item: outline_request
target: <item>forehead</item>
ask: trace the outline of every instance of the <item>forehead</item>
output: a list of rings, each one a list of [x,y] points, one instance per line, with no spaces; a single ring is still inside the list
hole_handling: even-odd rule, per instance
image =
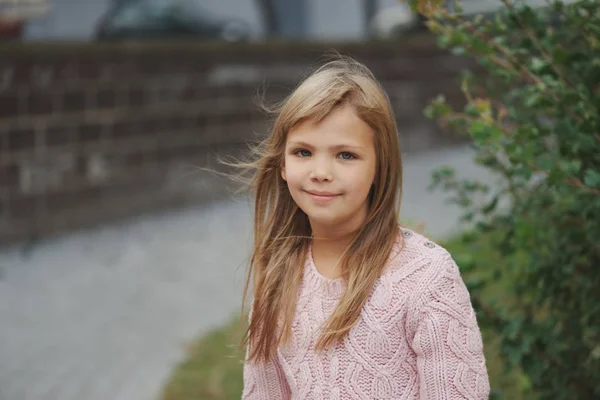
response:
[[[358,147],[373,147],[374,134],[369,125],[359,118],[351,106],[346,105],[335,110],[319,122],[309,119],[300,122],[289,131],[287,137],[287,143],[292,144],[296,142],[302,142],[317,146],[324,146],[345,144]]]

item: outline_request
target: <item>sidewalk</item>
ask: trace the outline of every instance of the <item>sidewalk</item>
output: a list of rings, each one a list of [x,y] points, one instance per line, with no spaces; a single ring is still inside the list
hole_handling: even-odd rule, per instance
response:
[[[242,200],[231,201],[165,214],[47,241],[34,248],[29,255],[16,248],[0,254],[0,400],[152,400],[156,398],[171,369],[183,356],[183,345],[198,335],[225,322],[239,307],[244,276],[251,243],[250,205]],[[471,152],[465,147],[405,158],[403,216],[415,222],[424,221],[427,233],[439,238],[457,231],[458,209],[445,204],[439,193],[432,195],[427,192],[432,167],[443,164],[455,165],[460,175],[489,179],[489,174],[473,165]]]

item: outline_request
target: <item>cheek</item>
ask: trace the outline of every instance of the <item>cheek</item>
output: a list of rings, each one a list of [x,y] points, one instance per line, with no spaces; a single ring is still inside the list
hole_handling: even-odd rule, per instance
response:
[[[282,172],[288,184],[288,186],[292,187],[296,185],[302,181],[303,173],[301,168],[297,164],[292,161],[286,160],[285,164],[285,168]]]
[[[363,192],[369,192],[370,188],[374,181],[375,175],[374,169],[369,166],[365,168],[358,168],[350,173],[346,175],[346,181],[348,185],[356,191]]]

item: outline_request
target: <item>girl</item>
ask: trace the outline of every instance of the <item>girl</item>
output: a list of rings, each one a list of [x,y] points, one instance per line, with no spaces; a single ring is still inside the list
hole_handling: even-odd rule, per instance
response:
[[[326,64],[301,83],[280,108],[271,133],[264,143],[253,183],[256,190],[255,205],[254,249],[244,297],[251,283],[254,298],[245,343],[248,347],[244,371],[244,399],[488,399],[489,387],[481,337],[468,293],[455,263],[447,251],[415,232],[398,226],[399,201],[401,192],[402,169],[396,124],[388,98],[369,70],[359,63],[347,58],[341,58]]]

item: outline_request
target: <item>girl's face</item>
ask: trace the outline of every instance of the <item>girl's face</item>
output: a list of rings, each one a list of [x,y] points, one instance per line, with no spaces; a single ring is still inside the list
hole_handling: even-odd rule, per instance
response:
[[[301,122],[288,132],[285,150],[284,165],[282,169],[282,178],[287,182],[290,193],[295,202],[307,215],[313,229],[326,230],[333,228],[357,229],[365,222],[368,210],[368,195],[375,178],[376,164],[376,157],[374,145],[374,134],[370,127],[356,115],[352,107],[348,105],[344,105],[333,112],[319,123],[309,120]]]

